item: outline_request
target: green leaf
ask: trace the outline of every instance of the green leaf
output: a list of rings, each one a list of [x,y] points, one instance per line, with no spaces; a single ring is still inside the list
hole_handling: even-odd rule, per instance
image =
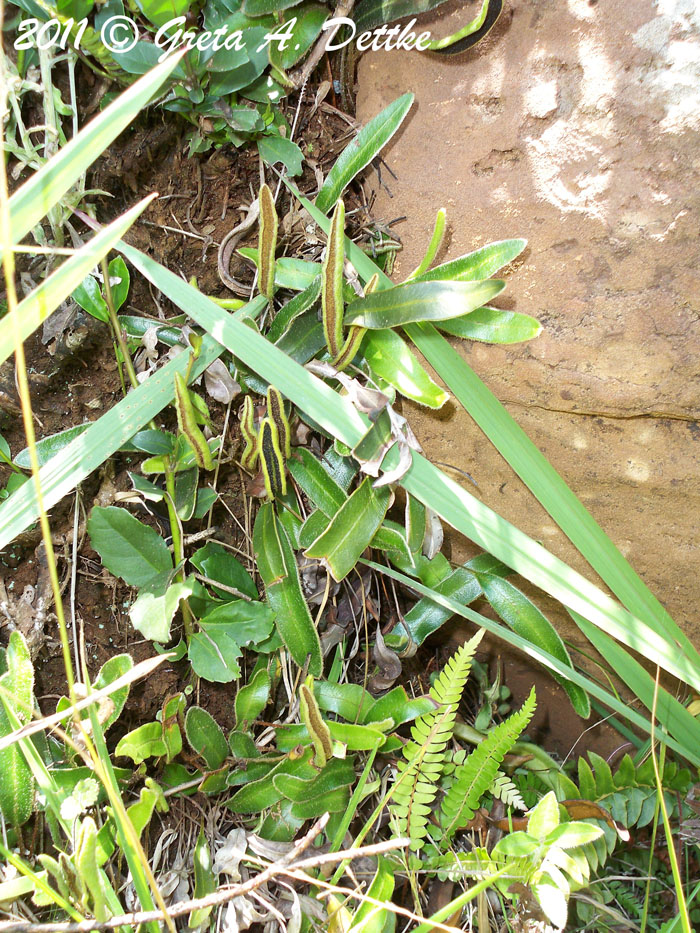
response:
[[[236,695],[234,706],[236,723],[236,728],[244,729],[249,727],[266,706],[270,698],[271,680],[270,676],[265,668],[260,668],[246,686],[240,688]]]
[[[259,598],[256,586],[250,575],[241,564],[227,549],[215,542],[208,542],[205,546],[197,550],[190,559],[191,564],[199,570],[201,574],[212,580],[231,588],[235,589],[254,600]],[[221,598],[230,601],[235,598],[230,592],[212,585],[213,591]]]
[[[97,280],[92,275],[88,275],[81,284],[76,287],[71,296],[80,307],[92,316],[104,323],[109,323],[109,311]]]
[[[535,645],[543,649],[569,667],[573,668],[571,658],[561,638],[550,622],[532,602],[510,582],[500,577],[485,573],[477,573],[476,577],[480,584],[487,599],[496,612],[515,632]],[[553,675],[566,692],[576,713],[586,720],[590,715],[590,701],[587,694],[579,686],[556,675]]]
[[[312,2],[304,2],[281,20],[282,24],[292,17],[296,20],[290,31],[291,38],[285,49],[280,49],[279,44],[270,44],[270,63],[284,71],[290,68],[302,58],[311,47],[318,36],[328,15],[328,8],[324,5]]]
[[[514,858],[525,858],[535,853],[539,848],[540,844],[538,839],[523,831],[515,831],[504,836],[493,849],[493,853],[494,857],[498,855]]]
[[[312,751],[309,747],[299,758],[286,758],[274,766],[264,777],[246,784],[232,796],[226,804],[235,813],[256,813],[273,806],[283,798],[283,794],[274,787],[274,776],[284,774],[301,777],[307,781],[317,776],[317,772],[310,763]]]
[[[260,137],[257,143],[258,151],[262,160],[271,165],[282,163],[291,177],[302,174],[303,155],[298,145],[292,141],[278,135]]]
[[[273,785],[289,800],[296,803],[314,799],[341,787],[347,787],[353,784],[356,778],[353,758],[340,759],[334,758],[313,778],[308,780],[298,776],[282,773],[273,776]]]
[[[88,423],[72,427],[43,438],[38,441],[35,447],[38,463],[40,468],[86,431],[91,426]],[[22,469],[28,470],[32,468],[28,447],[17,454],[13,462]]]
[[[405,536],[405,530],[401,526],[394,522],[387,520],[380,527],[371,542],[371,546],[392,555],[399,555],[404,566],[412,567],[415,566],[414,561]]]
[[[557,826],[547,837],[547,845],[555,845],[566,850],[589,843],[604,835],[603,830],[599,827],[583,821],[573,821]]]
[[[406,637],[417,646],[421,645],[427,637],[436,631],[451,618],[454,613],[428,598],[423,598],[414,605],[392,631],[389,642],[392,645],[405,643]],[[466,605],[477,599],[482,593],[481,586],[473,574],[466,569],[458,567],[445,579],[433,586],[434,590],[442,595],[450,597],[458,603]]]
[[[31,719],[34,701],[33,693],[34,671],[26,641],[20,632],[16,630],[11,632],[7,649],[4,653],[7,669],[0,679],[0,736],[5,737],[14,732],[11,711],[17,723],[24,724]],[[6,822],[15,828],[30,819],[34,806],[35,781],[30,766],[18,742],[0,750],[0,810]]]
[[[161,757],[167,755],[167,747],[163,738],[162,725],[158,722],[149,722],[126,734],[118,743],[114,753],[117,756],[130,757],[136,765],[151,757]]]
[[[379,377],[394,387],[400,394],[432,409],[440,409],[450,396],[434,382],[401,336],[391,328],[368,331],[364,338],[361,351],[374,377]]]
[[[119,310],[127,299],[130,283],[130,276],[126,264],[121,256],[117,256],[108,264],[113,303],[116,312]],[[119,282],[111,281],[118,278]]]
[[[181,521],[185,522],[190,520],[194,513],[197,501],[199,476],[199,467],[196,465],[187,470],[183,470],[178,472],[175,479],[175,509],[177,514]]]
[[[260,603],[239,600],[216,607],[200,621],[201,631],[191,636],[188,657],[197,675],[213,682],[227,683],[240,676],[240,667],[238,663],[244,645],[261,643],[269,636],[273,626],[273,614],[268,607]]]
[[[335,162],[316,198],[316,207],[325,214],[335,203],[352,179],[370,163],[397,131],[413,102],[414,96],[408,92],[393,102],[361,129],[357,136],[345,149]]]
[[[203,828],[201,827],[193,854],[193,861],[195,881],[194,894],[195,899],[205,898],[217,890],[217,882],[213,870],[211,852],[205,836]],[[190,913],[188,926],[191,930],[203,927],[211,912],[212,908],[201,908]]]
[[[122,508],[112,506],[106,507],[94,506],[87,524],[92,546],[99,554],[105,567],[116,576],[120,577],[130,586],[143,587],[159,574],[173,569],[172,557],[166,544],[155,530],[145,525]]]
[[[528,244],[523,238],[493,242],[471,253],[437,266],[418,275],[414,281],[434,281],[438,280],[469,281],[487,279],[516,258]]]
[[[472,311],[500,293],[505,286],[505,281],[494,279],[472,282],[429,282],[411,283],[373,292],[365,297],[352,302],[346,309],[345,323],[359,325],[374,330],[395,327],[415,322],[438,321],[459,317]]]
[[[110,658],[102,665],[93,684],[94,691],[100,690],[104,688],[126,674],[133,668],[133,660],[129,654],[120,654]],[[106,732],[118,719],[128,698],[130,689],[128,684],[123,687],[110,693],[109,697],[113,706],[113,710],[102,724],[102,729]]]
[[[386,858],[379,856],[377,860],[377,871],[367,891],[367,900],[362,902],[359,908],[355,913],[348,933],[383,933],[394,916],[389,906],[394,889],[395,883],[394,868]]]
[[[188,742],[197,754],[205,760],[208,769],[213,771],[220,768],[228,756],[228,745],[221,729],[211,715],[204,709],[195,706],[188,709],[185,718],[185,732]]]
[[[542,842],[559,826],[560,822],[559,806],[554,791],[549,791],[530,812],[528,816],[527,830],[528,834]]]
[[[308,450],[303,447],[298,447],[294,452],[294,456],[287,463],[287,468],[297,484],[316,507],[328,518],[332,517],[342,506],[348,500],[345,492],[332,478],[321,462]]]
[[[308,672],[315,677],[322,675],[323,664],[319,637],[302,592],[296,560],[285,531],[277,519],[272,504],[266,503],[260,508],[254,525],[253,544],[258,563],[258,570],[265,585],[268,602],[275,614],[277,629],[289,653],[301,669],[309,661]]]
[[[529,340],[539,335],[542,329],[540,323],[534,318],[528,315],[489,307],[482,307],[461,318],[439,323],[438,328],[447,333],[467,339],[498,344],[510,344]]]
[[[170,640],[170,627],[181,602],[193,594],[194,580],[167,584],[171,574],[166,571],[164,580],[157,578],[146,584],[129,610],[129,616],[134,628],[149,640],[164,643]]]
[[[343,580],[351,570],[376,533],[385,516],[391,496],[390,490],[385,486],[375,490],[368,476],[344,503],[331,520],[326,529],[305,551],[305,556],[319,559],[337,582]]]

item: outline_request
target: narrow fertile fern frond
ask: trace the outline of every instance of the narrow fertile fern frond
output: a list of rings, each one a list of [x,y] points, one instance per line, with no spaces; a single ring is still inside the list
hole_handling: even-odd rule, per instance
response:
[[[456,830],[472,819],[482,797],[491,785],[504,758],[527,725],[533,715],[536,703],[534,686],[522,708],[492,730],[463,763],[456,770],[453,782],[443,800],[440,815],[440,820],[443,832],[442,843],[448,844]]]
[[[509,776],[498,770],[495,778],[489,789],[490,793],[497,799],[503,802],[506,806],[523,811],[527,809],[519,790]]]
[[[427,825],[432,809],[444,763],[446,746],[452,737],[457,709],[476,649],[483,635],[482,630],[468,642],[461,646],[448,662],[430,691],[431,698],[439,704],[439,709],[418,718],[412,727],[412,739],[403,748],[404,760],[397,763],[397,780],[394,785],[390,810],[398,822],[400,836],[410,836],[412,849],[419,849],[427,833]]]

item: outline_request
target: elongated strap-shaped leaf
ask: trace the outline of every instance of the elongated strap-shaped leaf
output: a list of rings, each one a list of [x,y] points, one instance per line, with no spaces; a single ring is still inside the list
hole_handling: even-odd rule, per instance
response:
[[[291,434],[289,422],[284,409],[284,401],[281,393],[273,386],[269,386],[267,393],[267,408],[269,417],[273,420],[277,428],[281,450],[285,458],[291,457]]]
[[[176,372],[184,372],[188,364],[188,354],[182,353],[155,373],[141,385],[94,423],[41,469],[39,474],[45,507],[49,509],[115,452],[174,398],[174,376]],[[33,522],[39,514],[34,482],[26,483],[0,506],[0,550]],[[222,353],[222,346],[208,336],[203,342],[200,354],[192,367],[191,378],[195,378]],[[265,300],[259,297],[238,311],[235,315],[259,313],[265,305]],[[244,324],[242,330],[252,333]],[[204,302],[214,305],[201,295]],[[194,289],[190,290],[195,294],[200,294]]]
[[[207,470],[213,469],[214,464],[212,455],[207,441],[197,423],[194,407],[183,373],[176,372],[174,378],[174,395],[179,431],[187,438],[193,451],[195,460],[198,466]]]
[[[460,281],[479,280],[488,278],[513,261],[523,250],[527,244],[527,240],[518,238],[490,243],[468,254],[425,271],[415,277],[414,281],[436,281],[441,280]]]
[[[402,123],[414,100],[414,94],[408,93],[395,100],[361,129],[357,136],[345,149],[334,164],[316,198],[316,206],[325,214],[337,200],[352,179],[370,163],[392,137]]]
[[[418,266],[407,278],[409,280],[414,280],[429,269],[442,243],[445,231],[446,223],[446,212],[444,208],[440,208],[437,213],[432,235],[423,258]]]
[[[305,556],[320,559],[336,581],[341,581],[354,567],[362,553],[369,545],[382,522],[386,513],[391,495],[387,486],[376,489],[372,486],[370,478],[366,478],[341,507],[331,520],[324,532],[305,551]]]
[[[149,101],[178,64],[184,53],[180,52],[170,57],[142,77],[90,122],[45,165],[27,180],[9,200],[12,242],[18,243],[61,198],[72,185],[135,117]]]
[[[630,612],[621,614],[618,606],[609,618],[615,625],[605,624],[594,610],[597,620],[588,612],[579,613],[618,639],[645,654],[645,637],[638,637],[641,630],[654,634],[654,644],[660,647],[659,664],[666,670],[673,670],[682,680],[699,688],[700,655],[689,639],[655,597],[544,456],[464,360],[431,324],[407,324],[406,332],[486,435],[591,565]],[[527,565],[530,569],[518,572],[535,583],[533,572],[541,579],[546,575],[550,581],[543,588],[567,605],[567,600],[558,595],[562,587],[573,595],[574,578],[585,580],[557,559],[546,552],[543,564],[534,567],[537,557],[528,560],[524,553],[520,566]],[[346,240],[346,252],[362,279],[369,280],[379,269],[351,240]],[[328,230],[329,220],[287,180],[282,180],[323,230]],[[598,604],[607,616],[611,600],[586,580],[587,592],[595,589],[604,600]],[[517,570],[510,560],[487,545],[482,546]],[[380,281],[386,289],[394,283],[381,271]]]
[[[525,314],[488,307],[482,307],[461,318],[442,322],[437,325],[441,331],[463,338],[499,344],[509,344],[532,339],[540,334],[542,327],[535,318]]]
[[[526,638],[529,642],[542,648],[565,664],[573,668],[570,656],[560,636],[540,609],[536,606],[508,580],[486,573],[477,573],[476,577],[483,589],[486,598],[499,616],[516,632]],[[590,702],[586,693],[569,681],[554,675],[567,694],[576,713],[586,720],[590,715]]]
[[[363,354],[370,366],[373,373],[392,385],[400,394],[432,409],[440,409],[450,396],[434,382],[403,338],[394,329],[387,329],[367,331],[363,343]]]
[[[258,453],[266,490],[269,499],[273,499],[277,496],[284,496],[286,492],[285,460],[280,444],[278,429],[274,421],[268,415],[261,423],[258,438]]]
[[[321,676],[323,668],[320,640],[302,592],[296,560],[284,528],[277,519],[272,503],[265,503],[259,510],[254,526],[253,543],[258,569],[264,584],[269,605],[276,614],[275,622],[278,632],[291,656],[300,668],[304,668],[308,660],[308,672],[315,677]]]
[[[347,498],[345,491],[335,481],[317,458],[310,451],[303,447],[299,447],[295,452],[295,457],[288,462],[289,471],[306,496],[317,506],[326,517],[330,518],[341,508]]]
[[[275,273],[275,255],[277,243],[278,221],[273,195],[269,187],[265,183],[261,188],[259,196],[260,211],[259,232],[259,268],[260,292],[270,300],[274,295]]]
[[[432,282],[410,283],[378,291],[352,302],[346,310],[345,319],[347,323],[359,325],[375,330],[400,326],[413,322],[449,320],[467,314],[493,298],[505,288],[505,281],[494,279],[486,279],[480,281],[458,282]]]
[[[15,311],[22,341],[26,340],[59,306],[85,278],[95,265],[108,253],[131,226],[156,195],[150,195],[102,230],[88,243],[62,263],[58,269],[19,303]],[[0,331],[0,363],[4,362],[14,351],[13,327],[8,315]]]
[[[344,224],[345,210],[343,200],[338,200],[333,213],[327,247],[322,269],[322,318],[327,347],[332,357],[336,358],[340,355],[343,344],[343,320],[344,314],[343,281],[345,252],[344,247]]]

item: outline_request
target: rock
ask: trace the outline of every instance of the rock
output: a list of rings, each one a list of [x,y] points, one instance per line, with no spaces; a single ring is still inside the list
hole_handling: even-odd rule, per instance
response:
[[[408,52],[367,53],[359,65],[358,117],[364,122],[406,89],[417,94],[414,110],[383,156],[396,177],[378,192],[373,214],[386,221],[404,214],[407,221],[394,229],[405,239],[393,276],[398,280],[420,262],[438,208],[447,207],[452,236],[442,259],[454,258],[489,241],[524,235],[530,246],[506,276],[509,288],[496,304],[536,316],[544,326],[540,338],[509,348],[462,342],[459,350],[542,450],[689,636],[700,641],[698,614],[700,482],[700,273],[697,266],[700,195],[700,13],[694,0],[607,4],[584,0],[505,0],[502,17],[482,44],[454,58]],[[428,456],[466,470],[476,479],[482,500],[598,583],[594,574],[457,403],[435,415],[413,408],[406,412]],[[420,20],[438,37],[456,31],[475,5],[452,2]],[[559,626],[578,644],[584,642],[565,615],[554,613]],[[470,554],[469,546],[454,540],[453,559]]]

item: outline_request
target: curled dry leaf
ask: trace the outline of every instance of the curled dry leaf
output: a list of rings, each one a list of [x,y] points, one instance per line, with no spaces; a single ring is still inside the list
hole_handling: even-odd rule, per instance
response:
[[[240,385],[233,379],[221,358],[215,360],[204,372],[204,381],[206,390],[210,397],[224,405],[229,404],[241,391]]]
[[[247,847],[246,831],[241,828],[235,828],[228,835],[223,845],[216,850],[213,865],[213,873],[218,874],[226,874],[235,882],[239,882],[241,878],[239,867],[241,861],[245,854]]]
[[[401,673],[402,667],[401,661],[396,653],[385,645],[379,624],[377,626],[375,642],[372,653],[373,659],[379,669],[373,673],[368,683],[368,688],[371,693],[381,692],[390,689]]]

